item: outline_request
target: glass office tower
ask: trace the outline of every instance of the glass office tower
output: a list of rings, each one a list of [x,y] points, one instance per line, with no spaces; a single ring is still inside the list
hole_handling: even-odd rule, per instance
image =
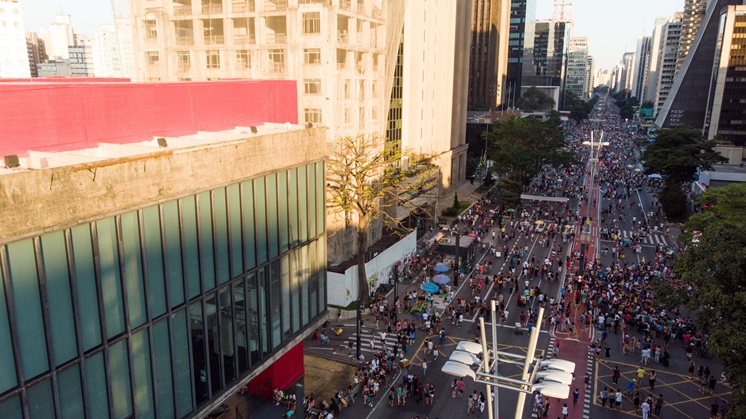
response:
[[[177,418],[190,415],[248,375],[326,312],[324,164],[320,159],[164,201],[160,201],[83,221],[76,225],[46,231],[0,245],[0,418]]]

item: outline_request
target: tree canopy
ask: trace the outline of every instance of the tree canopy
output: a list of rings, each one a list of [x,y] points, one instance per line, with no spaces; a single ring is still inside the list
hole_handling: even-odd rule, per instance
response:
[[[714,150],[715,141],[703,141],[700,131],[690,127],[683,126],[670,129],[664,129],[658,132],[654,143],[648,146],[644,153],[645,169],[647,174],[657,173],[663,176],[667,182],[679,184],[692,181],[698,169],[710,170],[713,164],[727,160]]]
[[[589,116],[598,99],[595,95],[591,100],[585,101],[583,100],[571,91],[565,90],[562,103],[563,103],[563,110],[570,111],[570,115],[569,118],[577,122],[587,119]]]
[[[489,156],[495,163],[495,171],[524,185],[540,172],[543,165],[548,164],[555,166],[563,164],[569,164],[572,160],[572,154],[562,150],[565,144],[564,134],[556,118],[544,121],[534,118],[513,118],[496,122],[492,130],[483,134],[487,141],[487,151]]]
[[[518,101],[518,107],[522,110],[528,112],[533,112],[537,111],[542,112],[547,112],[551,110],[555,107],[556,103],[553,98],[544,93],[542,90],[534,86],[527,89]]]
[[[730,384],[733,388],[733,402],[728,417],[746,417],[746,331],[743,327],[746,323],[746,184],[736,184],[723,188],[712,188],[705,192],[698,200],[706,209],[692,216],[685,225],[687,233],[685,239],[689,245],[676,261],[674,271],[683,283],[679,286],[668,285],[670,298],[666,300],[671,308],[684,301],[689,309],[697,311],[697,323],[710,337],[709,342],[710,348],[722,361]],[[699,232],[697,243],[691,243],[694,230]]]
[[[427,163],[425,159],[394,146],[384,150],[384,139],[376,136],[359,135],[340,138],[332,144],[327,162],[327,191],[329,198],[328,210],[332,215],[344,216],[345,224],[357,228],[358,253],[357,257],[359,294],[358,304],[368,304],[370,296],[364,256],[368,246],[368,230],[374,220],[381,219],[391,227],[399,224],[395,216],[397,205],[416,207],[411,201],[419,197],[437,194],[437,169]],[[406,159],[410,168],[404,171],[397,165]]]

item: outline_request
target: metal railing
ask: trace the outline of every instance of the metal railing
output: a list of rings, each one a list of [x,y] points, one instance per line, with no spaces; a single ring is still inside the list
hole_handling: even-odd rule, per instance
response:
[[[223,13],[223,8],[222,3],[203,3],[201,8],[202,12],[202,14],[219,14]]]
[[[274,0],[272,1],[265,1],[265,11],[280,11],[285,9],[288,5],[287,0]]]
[[[204,37],[204,43],[207,45],[220,45],[224,44],[224,35],[207,35],[205,36]]]
[[[232,11],[237,13],[252,12],[255,10],[255,5],[254,1],[249,1],[237,2],[233,1],[231,8]]]
[[[176,45],[191,45],[195,42],[194,41],[192,36],[176,36]]]
[[[256,42],[255,35],[251,34],[247,34],[249,35],[234,35],[234,43],[238,45],[251,44],[255,44]]]
[[[286,44],[287,42],[287,34],[283,33],[271,33],[266,35],[266,40],[268,44]]]

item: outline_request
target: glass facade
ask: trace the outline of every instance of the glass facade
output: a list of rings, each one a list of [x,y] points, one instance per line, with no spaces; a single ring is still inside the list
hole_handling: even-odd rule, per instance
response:
[[[326,306],[326,257],[323,162],[314,162],[169,201],[13,242],[0,246],[0,389],[0,418],[174,418],[188,416],[253,370],[324,313]]]

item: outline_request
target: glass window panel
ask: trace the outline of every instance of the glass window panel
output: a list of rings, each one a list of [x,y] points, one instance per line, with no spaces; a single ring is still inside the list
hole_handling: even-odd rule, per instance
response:
[[[121,214],[121,222],[124,272],[125,276],[125,283],[127,294],[127,300],[131,329],[144,324],[147,320],[144,287],[142,272],[142,268],[140,236],[138,215],[136,211]]]
[[[183,283],[185,279],[182,272],[181,241],[180,233],[178,205],[177,201],[170,201],[163,204],[163,221],[165,229],[166,271],[171,307],[176,307],[184,302],[184,290]]]
[[[311,317],[313,318],[319,313],[318,302],[318,279],[316,271],[318,266],[317,256],[317,250],[316,241],[309,243],[307,247],[309,250],[309,259],[310,277],[309,284]]]
[[[70,287],[68,264],[64,233],[59,231],[41,236],[41,245],[51,333],[53,342],[55,364],[60,365],[76,356],[77,352],[77,345]]]
[[[169,342],[169,336],[167,319],[163,319],[153,324],[153,348],[155,360],[154,368],[156,380],[158,407],[159,417],[166,418],[176,417],[174,409],[174,398],[172,384],[171,354]],[[186,366],[188,375],[188,363]]]
[[[99,260],[101,276],[101,283],[105,313],[106,332],[109,339],[124,331],[124,321],[122,295],[120,276],[118,249],[115,222],[114,217],[96,221],[97,237],[99,252]]]
[[[234,380],[236,376],[235,369],[234,331],[233,318],[231,312],[231,288],[226,286],[220,289],[219,297],[220,307],[220,336],[222,347],[224,378],[226,384]]]
[[[230,239],[231,269],[231,277],[235,278],[243,273],[243,254],[241,224],[241,206],[239,184],[234,184],[227,187],[228,197],[229,223]]]
[[[259,290],[259,309],[260,327],[262,347],[262,357],[263,357],[270,352],[270,344],[271,326],[269,322],[269,316],[270,304],[268,304],[269,292],[267,274],[267,270],[264,268],[259,268],[257,275],[257,279]]]
[[[95,270],[90,225],[86,224],[71,228],[72,249],[75,271],[75,284],[78,302],[78,308],[83,346],[85,352],[101,343],[101,332]]]
[[[0,364],[3,370],[0,376],[0,394],[17,385],[17,378],[14,360],[14,354],[10,332],[9,321],[6,301],[5,296],[5,291],[2,268],[0,271]],[[0,414],[2,411],[2,403],[0,403]]]
[[[57,385],[58,389],[61,415],[62,419],[79,419],[85,416],[84,412],[82,386],[80,378],[80,370],[78,364],[74,364],[69,367],[59,372],[57,376]]]
[[[48,367],[46,348],[46,341],[42,314],[36,265],[34,244],[32,238],[11,243],[7,246],[9,269],[9,276],[14,304],[14,309],[24,377],[27,380],[47,371]]]
[[[283,340],[289,339],[291,326],[291,314],[293,310],[290,304],[291,276],[289,258],[288,254],[281,258],[281,294],[282,306],[281,310],[282,316],[282,324]]]
[[[213,191],[213,203],[215,223],[215,241],[217,278],[220,284],[227,282],[231,279],[229,262],[228,247],[228,234],[227,215],[226,192],[222,187]]]
[[[160,210],[158,206],[152,206],[142,209],[143,221],[142,233],[144,237],[145,247],[145,261],[147,264],[147,271],[149,299],[151,314],[151,319],[163,314],[166,310],[166,306],[162,242],[161,237],[161,229]]]
[[[291,319],[291,324],[292,332],[294,333],[298,331],[300,327],[300,314],[303,308],[306,308],[306,306],[301,307],[300,302],[300,286],[302,271],[300,267],[300,248],[293,251],[292,264],[290,274],[290,296],[291,302],[290,307],[292,308]]]
[[[279,208],[278,215],[280,248],[280,252],[283,253],[289,250],[290,242],[289,232],[288,199],[288,184],[286,172],[280,172],[277,174],[278,182],[278,200]]]
[[[51,383],[49,379],[44,379],[44,380],[32,386],[27,389],[27,395],[29,415],[30,419],[47,419],[55,416],[51,387]]]
[[[257,280],[255,274],[247,275],[247,297],[248,297],[246,310],[247,310],[249,326],[249,347],[251,363],[256,366],[260,358],[260,343],[259,306],[259,298],[257,286]],[[242,374],[245,370],[241,370]]]
[[[184,245],[183,258],[184,258],[188,288],[188,296],[189,300],[201,292],[200,283],[199,250],[198,252],[199,241],[197,231],[197,224],[196,201],[195,196],[191,196],[181,199],[182,230],[184,237]]]
[[[208,388],[207,365],[208,360],[205,350],[205,340],[204,323],[202,315],[202,310],[201,301],[197,301],[189,305],[190,315],[190,324],[192,348],[192,364],[195,375],[194,380],[195,384],[196,404],[199,405],[208,400]]]
[[[256,216],[256,236],[257,264],[264,264],[268,259],[267,234],[267,215],[265,191],[265,177],[261,177],[255,180],[254,187],[254,201]],[[247,202],[245,196],[244,198],[245,206]]]
[[[198,194],[199,218],[199,240],[200,248],[201,274],[204,286],[204,291],[206,292],[215,288],[215,271],[213,247],[213,233],[211,200],[209,191]]]
[[[312,165],[307,166],[308,170],[308,180],[307,184],[308,198],[308,208],[307,212],[309,220],[309,237],[312,238],[316,237],[317,234],[316,229],[316,219],[315,215],[316,201],[316,189],[315,185],[316,181],[316,174],[315,165],[311,164]]]
[[[287,172],[288,180],[288,191],[287,200],[289,217],[289,221],[291,237],[291,242],[293,247],[298,247],[299,243],[298,199],[298,188],[297,169],[293,168]]]
[[[109,347],[109,352],[108,369],[111,379],[111,392],[114,396],[112,401],[114,414],[114,418],[125,418],[133,414],[132,407],[130,381],[127,344],[127,340],[124,339]]]
[[[298,196],[299,218],[299,238],[301,242],[306,242],[308,239],[308,200],[307,177],[306,166],[302,166],[297,169],[298,173]]]
[[[4,419],[23,419],[23,412],[21,408],[20,399],[20,395],[15,395],[3,401],[0,401],[0,417]]]
[[[270,288],[270,299],[272,331],[272,349],[277,348],[281,342],[281,316],[282,312],[281,299],[280,272],[279,261],[273,261],[270,266]]]
[[[234,310],[235,315],[234,320],[234,334],[236,342],[237,351],[236,355],[239,374],[248,370],[248,357],[246,327],[247,315],[247,311],[245,293],[244,278],[242,277],[233,282],[233,288]]]
[[[309,246],[305,245],[300,250],[300,271],[300,294],[302,310],[301,311],[301,326],[308,324],[310,319],[309,314],[310,307],[309,306],[309,277],[310,273],[309,264]]]
[[[187,319],[186,314],[186,310],[183,309],[173,314],[172,326],[173,330],[173,353],[175,370],[174,379],[176,387],[177,417],[182,417],[192,411],[192,382],[190,372],[190,361],[188,349]]]
[[[279,254],[279,241],[278,224],[279,220],[277,200],[278,196],[277,177],[275,173],[270,175],[266,176],[267,200],[267,214],[268,238],[269,258],[271,259],[276,258]]]
[[[319,312],[323,311],[326,307],[326,292],[327,294],[326,285],[326,241],[324,237],[321,237],[317,242],[318,251],[317,254],[318,261],[317,259],[318,266],[317,273],[319,289]]]
[[[316,165],[316,172],[317,176],[316,181],[316,204],[317,226],[317,234],[323,234],[325,230],[325,192],[324,187],[325,183],[324,178],[325,171],[323,162],[318,162]]]
[[[138,418],[153,418],[154,416],[150,353],[150,343],[148,333],[148,329],[145,328],[132,335],[131,339],[132,351],[132,358],[135,386],[135,404]]]
[[[222,387],[221,382],[221,371],[220,346],[218,318],[218,303],[215,292],[206,297],[205,304],[206,330],[208,340],[210,383],[213,394]]]
[[[87,399],[89,410],[91,417],[100,418],[108,418],[109,414],[107,388],[107,385],[105,373],[103,352],[99,352],[94,355],[86,359],[85,367],[86,371]],[[123,397],[123,393],[115,396],[118,397]],[[129,385],[126,390],[129,392]]]
[[[254,202],[253,181],[248,181],[241,184],[242,204],[243,234],[244,233],[243,239],[244,248],[245,270],[253,269],[256,265],[256,248],[255,235],[254,206]]]

